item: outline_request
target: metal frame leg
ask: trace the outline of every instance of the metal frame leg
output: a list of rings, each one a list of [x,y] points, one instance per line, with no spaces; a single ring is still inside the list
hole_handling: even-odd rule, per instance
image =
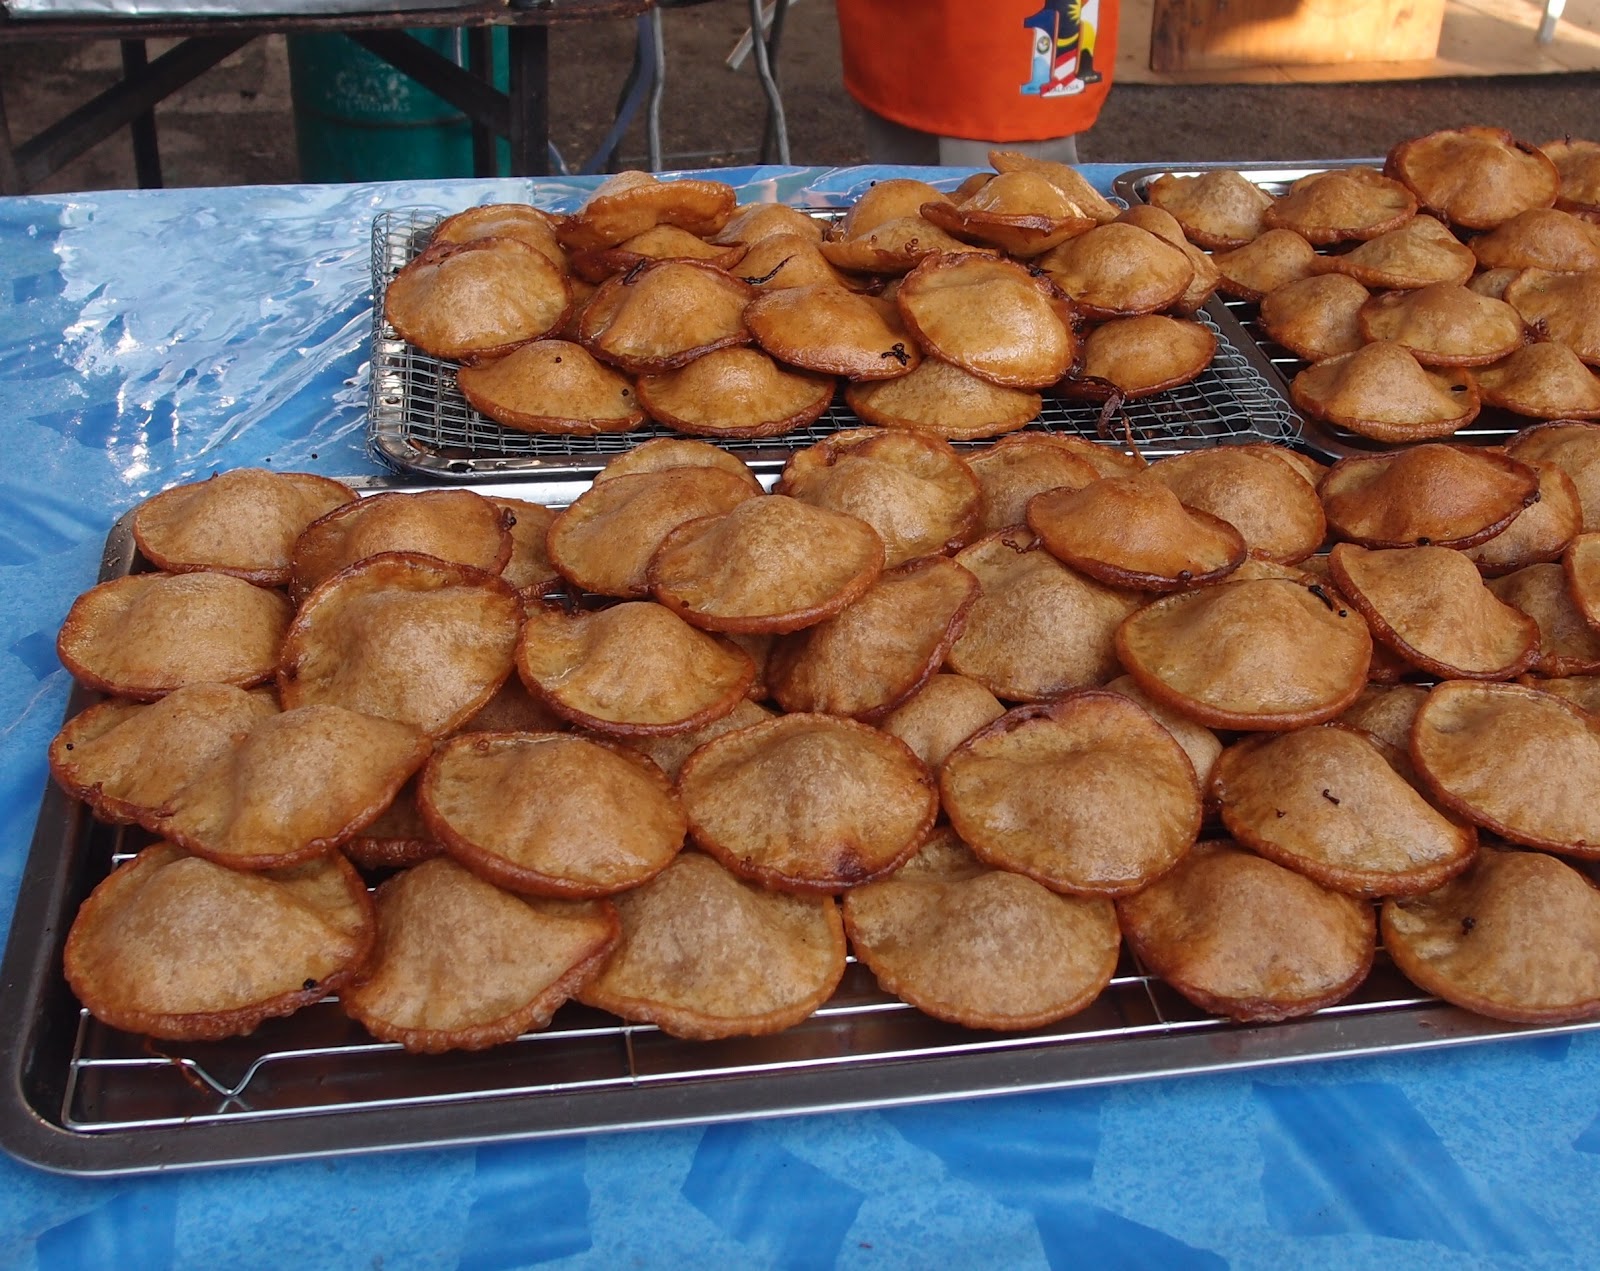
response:
[[[545,176],[550,174],[548,92],[549,43],[547,27],[542,24],[509,28],[510,76],[510,101],[523,104],[523,109],[511,109],[509,123],[512,176]]]
[[[163,184],[155,117],[153,107],[130,120],[130,129],[137,184],[140,189],[162,188]],[[125,39],[120,41],[122,67],[124,80],[134,79],[148,68],[147,46],[143,39]]]
[[[25,192],[19,171],[8,122],[5,114],[3,94],[0,94],[0,195],[18,195]]]
[[[1545,0],[1543,15],[1536,36],[1537,44],[1548,44],[1553,40],[1557,25],[1564,11],[1565,0]]]
[[[770,66],[775,92],[778,91],[778,74],[780,46],[790,0],[774,0],[773,14],[766,40],[766,55]],[[787,132],[782,120],[773,111],[769,105],[758,159],[762,163],[772,162],[774,146],[779,146],[783,163],[789,162]],[[758,33],[752,32],[752,47]]]
[[[472,27],[466,32],[468,69],[492,88],[494,79],[492,29],[487,27]],[[499,176],[495,133],[481,120],[473,117],[471,130],[474,175],[481,176]]]
[[[663,166],[661,134],[661,108],[664,95],[666,64],[663,21],[660,6],[654,6],[649,15],[654,45],[652,63],[653,68],[646,120],[648,163],[650,172],[660,172]]]
[[[790,151],[785,114],[781,96],[772,68],[768,42],[763,33],[763,8],[761,0],[749,0],[751,17],[752,45],[757,74],[768,101],[768,113],[761,151],[762,162],[767,161],[768,150],[767,139],[775,139],[778,163],[786,165],[790,163]],[[781,17],[786,7],[785,0],[777,0],[774,12],[773,27],[775,36],[781,32]]]

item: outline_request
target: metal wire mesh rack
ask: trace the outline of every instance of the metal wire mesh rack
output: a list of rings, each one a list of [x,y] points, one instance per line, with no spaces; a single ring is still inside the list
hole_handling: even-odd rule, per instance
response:
[[[1287,400],[1290,382],[1310,364],[1272,339],[1260,322],[1259,303],[1218,295],[1209,307],[1212,318],[1227,334],[1232,345],[1245,353],[1270,381],[1274,393]],[[1302,442],[1332,459],[1354,454],[1380,452],[1393,448],[1334,425],[1312,420],[1299,420]],[[1452,434],[1449,441],[1470,444],[1503,445],[1514,433],[1538,421],[1486,405],[1472,424]],[[1296,180],[1335,167],[1362,162],[1350,161],[1343,165],[1257,165],[1237,168],[1241,175],[1274,196],[1282,196]],[[1155,167],[1130,170],[1116,178],[1115,190],[1126,202],[1146,201],[1146,189],[1155,178],[1165,174],[1194,175],[1204,168]],[[1381,166],[1381,160],[1369,160],[1371,164]]]
[[[598,466],[650,437],[671,435],[659,427],[601,437],[541,436],[504,428],[468,406],[456,383],[455,364],[431,357],[403,341],[383,318],[381,298],[394,274],[422,248],[441,215],[434,209],[409,209],[379,214],[373,225],[372,267],[375,301],[367,439],[371,452],[397,471],[450,480],[469,481]],[[1138,447],[1152,457],[1226,442],[1265,441],[1291,444],[1300,440],[1300,423],[1282,394],[1208,312],[1201,316],[1219,337],[1217,354],[1205,372],[1193,382],[1152,397],[1126,403],[1114,426],[1102,427],[1100,405],[1047,397],[1042,415],[1029,428],[1075,434]],[[729,447],[751,459],[780,459],[837,431],[862,424],[839,400],[811,427],[761,442],[729,442]]]
[[[865,967],[852,963],[834,997],[806,1023],[774,1036],[691,1043],[575,1004],[561,1008],[550,1027],[486,1051],[424,1056],[369,1038],[331,999],[265,1024],[248,1036],[212,1043],[160,1043],[121,1032],[91,1019],[74,998],[60,971],[63,942],[79,905],[109,870],[150,841],[143,831],[103,824],[52,784],[45,794],[0,978],[0,1011],[16,1025],[0,1033],[0,1147],[46,1168],[89,1175],[186,1167],[873,1107],[1220,1071],[1597,1028],[1600,1022],[1528,1029],[1468,1014],[1421,994],[1379,953],[1373,972],[1352,998],[1303,1019],[1250,1027],[1207,1016],[1151,975],[1126,950],[1106,992],[1083,1012],[1048,1028],[1014,1034],[971,1031],[933,1019],[881,992]],[[141,568],[125,516],[107,541],[103,580]],[[79,688],[68,705],[69,718],[97,699]]]

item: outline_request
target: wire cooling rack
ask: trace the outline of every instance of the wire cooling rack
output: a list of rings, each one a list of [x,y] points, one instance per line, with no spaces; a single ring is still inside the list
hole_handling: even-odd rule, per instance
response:
[[[0,1147],[46,1169],[85,1174],[111,1174],[432,1146],[876,1107],[1205,1073],[1597,1028],[1593,1023],[1526,1028],[1474,1016],[1418,993],[1380,951],[1371,976],[1348,1000],[1300,1020],[1246,1027],[1206,1015],[1152,977],[1125,948],[1110,987],[1084,1012],[1044,1029],[1013,1034],[973,1031],[939,1022],[881,992],[867,969],[852,962],[832,999],[807,1022],[769,1037],[690,1043],[576,1004],[564,1006],[547,1029],[482,1052],[420,1056],[367,1036],[332,999],[265,1023],[249,1036],[210,1043],[160,1043],[108,1028],[82,1010],[61,975],[61,950],[78,905],[112,868],[151,841],[144,831],[102,824],[53,784],[45,792],[0,978]],[[108,537],[101,581],[142,569],[125,516]],[[565,482],[528,482],[512,491],[528,499],[565,488]],[[67,705],[69,719],[98,698],[80,687]]]
[[[1288,399],[1290,382],[1310,364],[1274,341],[1260,324],[1259,303],[1218,295],[1209,307],[1212,318],[1226,333],[1232,346],[1242,351],[1270,382],[1273,394]],[[1389,451],[1393,446],[1370,439],[1338,426],[1313,420],[1301,420],[1301,441],[1309,448],[1335,459],[1353,454]],[[1449,436],[1452,443],[1503,445],[1515,432],[1539,422],[1486,404],[1471,424]],[[1381,158],[1315,165],[1279,164],[1234,167],[1243,177],[1275,196],[1282,196],[1296,180],[1336,167],[1360,164],[1382,167]],[[1117,176],[1113,188],[1125,202],[1146,201],[1146,191],[1153,180],[1163,174],[1196,175],[1205,168],[1176,166],[1132,169]]]
[[[431,357],[400,339],[383,317],[381,298],[394,274],[423,248],[442,214],[434,209],[412,208],[378,214],[372,230],[372,270],[375,301],[367,439],[372,454],[397,471],[450,480],[471,481],[567,469],[599,468],[607,459],[653,437],[672,435],[659,427],[597,437],[544,436],[504,428],[468,406],[456,383],[456,364]],[[1219,325],[1213,313],[1200,315],[1219,338],[1214,361],[1198,379],[1162,394],[1126,403],[1112,427],[1102,430],[1100,404],[1049,399],[1032,429],[1071,433],[1118,444],[1134,444],[1151,456],[1230,442],[1263,441],[1293,444],[1301,439],[1300,423],[1284,396]],[[748,459],[780,459],[839,430],[862,426],[840,399],[813,425],[778,438],[724,443]]]

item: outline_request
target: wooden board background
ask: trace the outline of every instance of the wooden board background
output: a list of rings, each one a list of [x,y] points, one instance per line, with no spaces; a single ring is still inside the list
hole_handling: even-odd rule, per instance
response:
[[[1329,62],[1318,64],[1285,60],[1258,64],[1166,72],[1151,70],[1152,34],[1157,0],[1123,0],[1116,76],[1125,83],[1336,82],[1555,73],[1600,70],[1600,0],[1568,0],[1553,42],[1539,46],[1534,38],[1543,12],[1542,0],[1445,0],[1437,51],[1432,57],[1381,61],[1346,60],[1331,52]],[[1228,0],[1230,10],[1242,4],[1264,4],[1264,0]],[[1277,0],[1279,10],[1291,6],[1295,0]],[[1216,0],[1186,0],[1198,4]]]

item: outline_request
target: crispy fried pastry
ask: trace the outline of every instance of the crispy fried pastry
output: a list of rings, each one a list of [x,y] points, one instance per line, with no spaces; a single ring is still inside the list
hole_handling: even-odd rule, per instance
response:
[[[1289,229],[1269,229],[1243,246],[1217,254],[1212,258],[1219,272],[1218,289],[1234,297],[1249,301],[1258,301],[1277,288],[1320,272],[1321,259],[1307,240]]]
[[[1400,143],[1388,153],[1384,172],[1407,185],[1417,196],[1421,210],[1430,211],[1458,227],[1490,230],[1526,209],[1553,205],[1559,188],[1559,174],[1554,164],[1536,147],[1516,139],[1504,129],[1469,127],[1435,132]]]
[[[884,542],[866,521],[779,494],[748,500],[721,517],[702,517],[670,532],[649,563],[648,578],[653,596],[694,625],[711,630],[741,633],[781,633],[812,625],[842,610],[870,587],[884,567]]]
[[[1416,290],[1381,293],[1372,297],[1358,313],[1358,324],[1367,341],[1390,341],[1410,351],[1423,366],[1483,366],[1509,355],[1524,343],[1527,333],[1516,310],[1510,305],[1452,283],[1436,283]]]
[[[834,266],[822,252],[818,238],[797,234],[774,234],[761,239],[751,246],[734,273],[759,292],[809,285],[852,286],[851,281]]]
[[[464,363],[501,356],[520,345],[555,332],[562,324],[572,304],[572,290],[562,269],[538,249],[514,238],[482,238],[463,243],[445,243],[427,248],[399,271],[388,287],[384,301],[384,317],[403,339],[435,357]]]
[[[646,172],[626,171],[613,175],[592,192],[578,213],[559,229],[560,241],[572,249],[607,247],[621,242],[657,225],[672,225],[702,237],[717,233],[732,218],[737,198],[732,186],[710,180],[679,178],[664,182]]]
[[[1429,444],[1389,453],[1350,456],[1335,464],[1323,481],[1319,491],[1330,529],[1338,536],[1371,548],[1426,546],[1469,548],[1502,532],[1538,500],[1538,474],[1531,466],[1501,453],[1477,447]]]
[[[552,508],[523,500],[491,495],[489,501],[513,518],[509,527],[513,544],[511,556],[501,571],[501,576],[525,597],[540,595],[560,582],[560,576],[549,557],[546,546],[547,530],[557,514]]]
[[[1558,464],[1574,482],[1583,510],[1583,527],[1585,531],[1600,530],[1600,423],[1573,421],[1554,421],[1531,426],[1514,435],[1506,444],[1507,453],[1523,461],[1544,460]]]
[[[817,507],[859,518],[873,528],[885,545],[885,567],[890,568],[917,557],[956,549],[971,539],[980,513],[981,491],[977,479],[948,442],[936,437],[901,430],[861,429],[838,432],[810,447],[795,452],[786,463],[776,491]]]
[[[1405,186],[1368,167],[1357,166],[1312,174],[1295,181],[1287,192],[1263,212],[1264,226],[1293,230],[1317,246],[1353,240],[1368,240],[1395,229],[1416,215],[1417,200]]]
[[[730,712],[744,697],[754,675],[754,666],[743,652],[688,625],[671,611],[651,602],[628,602],[597,611],[568,614],[555,609],[529,614],[516,648],[516,669],[523,682],[560,716],[588,730],[614,736],[661,735],[698,728]]]
[[[1506,285],[1504,297],[1540,338],[1567,345],[1587,365],[1600,367],[1600,268],[1578,273],[1553,273],[1538,269],[1526,269]]]
[[[1054,185],[1083,213],[1099,224],[1118,219],[1119,208],[1100,194],[1082,173],[1070,165],[1039,158],[1016,151],[996,149],[988,151],[988,160],[997,173],[1030,172],[1043,176]]]
[[[1093,228],[1098,223],[1043,174],[1022,170],[997,175],[956,203],[946,198],[923,205],[922,216],[962,241],[995,248],[1022,259],[1041,255],[1066,240]]]
[[[918,849],[933,824],[940,803],[931,775],[904,743],[863,724],[826,715],[799,713],[779,717],[708,741],[683,764],[678,783],[694,841],[734,873],[773,889],[803,893],[836,892],[882,877],[896,869]]]
[[[1028,502],[1027,523],[1053,555],[1080,572],[1112,586],[1151,591],[1170,591],[1215,581],[1236,569],[1247,553],[1244,539],[1232,525],[1208,513],[1184,506],[1166,486],[1146,475],[1123,478],[1104,478],[1079,490],[1063,489],[1041,493]]]
[[[1200,322],[1155,314],[1106,321],[1089,332],[1077,367],[1055,387],[1062,396],[1103,400],[1114,395],[1128,400],[1150,396],[1196,379],[1212,361],[1218,343],[1211,329]]]
[[[1325,518],[1315,492],[1302,476],[1279,458],[1236,447],[1220,446],[1169,456],[1150,466],[1148,475],[1171,490],[1185,506],[1209,513],[1234,526],[1243,536],[1250,553],[1290,565],[1316,552],[1326,534]]]
[[[1519,685],[1455,680],[1437,685],[1415,719],[1410,746],[1418,774],[1441,804],[1478,825],[1513,842],[1584,857],[1600,855],[1600,721],[1561,697]]]
[[[1185,295],[1194,277],[1193,266],[1183,252],[1157,235],[1130,223],[1114,222],[1074,236],[1041,256],[1037,263],[1086,317],[1099,320],[1156,312],[1168,308]]]
[[[1078,1012],[1094,1000],[1111,980],[1121,947],[1113,903],[1103,897],[1060,895],[1019,874],[987,868],[950,830],[941,830],[903,867],[887,879],[847,892],[842,906],[852,948],[886,990],[936,1018],[974,1028],[1015,1030],[1040,1027]]]
[[[1326,889],[1303,875],[1248,852],[1225,840],[1198,844],[1171,873],[1141,893],[1117,900],[1118,919],[1132,949],[1151,970],[1201,1009],[1246,1023],[1274,1021],[1305,1015],[1342,1000],[1366,978],[1375,954],[1375,922],[1369,902]]]
[[[1399,227],[1359,245],[1351,251],[1323,258],[1317,268],[1345,275],[1369,288],[1414,289],[1437,283],[1467,284],[1476,266],[1476,257],[1446,226],[1432,216],[1416,216]]]
[[[1174,709],[1154,700],[1142,690],[1131,676],[1124,674],[1106,684],[1105,689],[1125,697],[1139,705],[1170,733],[1184,750],[1197,776],[1203,798],[1209,788],[1210,776],[1216,760],[1224,748],[1215,732],[1193,721]]]
[[[718,244],[743,243],[752,246],[769,236],[795,235],[809,239],[813,243],[820,242],[824,230],[823,222],[817,218],[788,205],[766,202],[740,205],[731,219],[719,230],[709,236],[709,241]]]
[[[777,1032],[802,1022],[831,997],[846,968],[846,942],[838,906],[829,896],[796,896],[770,891],[741,880],[706,855],[686,851],[658,878],[616,900],[623,930],[620,943],[597,976],[578,990],[579,1000],[627,1019],[654,1024],[669,1035],[699,1040]]]
[[[391,491],[338,507],[307,527],[294,546],[291,570],[291,595],[299,602],[324,581],[350,565],[383,552],[412,552],[499,575],[510,559],[514,545],[508,512],[470,489],[444,489],[410,493]]]
[[[222,761],[241,736],[278,710],[274,694],[265,690],[248,691],[229,684],[197,684],[179,688],[148,705],[123,699],[104,701],[70,718],[50,744],[48,755],[51,774],[68,793],[89,803],[98,818],[115,823],[135,823],[146,810],[161,807],[192,775]]]
[[[1483,403],[1526,416],[1544,419],[1600,419],[1600,376],[1589,370],[1571,349],[1564,344],[1546,342],[1524,345],[1508,357],[1473,373]]]
[[[418,805],[430,830],[466,868],[499,886],[530,895],[588,899],[628,890],[659,874],[682,848],[687,822],[669,781],[645,756],[609,741],[566,734],[474,733],[451,738],[440,746],[424,770],[418,792]]]
[[[904,275],[928,256],[941,253],[968,253],[991,254],[989,249],[956,237],[924,215],[907,215],[881,222],[859,236],[841,238],[825,237],[819,248],[821,254],[835,269],[859,274]],[[927,207],[940,206],[930,202]]]
[[[639,378],[638,398],[651,417],[680,433],[731,438],[756,438],[782,434],[808,426],[826,411],[833,399],[836,385],[834,378],[781,367],[760,349],[731,348],[714,351],[678,369]]]
[[[1540,145],[1540,149],[1556,166],[1560,179],[1560,186],[1556,206],[1565,210],[1580,212],[1600,211],[1600,142],[1566,137]]]
[[[1171,307],[1179,313],[1193,314],[1206,304],[1217,288],[1220,274],[1211,257],[1188,240],[1176,219],[1168,212],[1149,204],[1136,204],[1117,214],[1116,220],[1143,229],[1167,241],[1184,253],[1194,272],[1190,284]]]
[[[1328,721],[1350,706],[1366,683],[1373,642],[1363,617],[1320,584],[1277,578],[1245,579],[1160,597],[1124,620],[1116,634],[1116,651],[1124,667],[1150,697],[1209,727],[1245,730],[1278,730]]]
[[[1518,683],[1524,686],[1559,696],[1590,715],[1600,714],[1600,676],[1583,676],[1544,678],[1525,674],[1517,678]]]
[[[748,284],[708,264],[686,261],[665,261],[636,267],[603,283],[583,311],[579,324],[579,341],[597,357],[629,372],[644,374],[675,369],[713,350],[749,343],[752,337],[742,315],[755,291]]]
[[[1329,357],[1296,374],[1289,387],[1294,405],[1305,414],[1375,440],[1387,442],[1414,442],[1449,436],[1476,419],[1481,403],[1470,376],[1427,371],[1405,347],[1382,340],[1346,354]]]
[[[146,500],[135,511],[131,530],[141,553],[160,570],[171,572],[205,570],[233,575],[260,586],[281,586],[289,582],[291,554],[297,537],[310,523],[331,510],[357,498],[355,491],[338,481],[312,474],[244,468],[216,473],[207,480],[174,486]]]
[[[269,874],[241,873],[191,856],[168,844],[155,844],[127,862],[97,886],[75,918],[65,946],[64,969],[69,985],[92,1014],[111,1026],[167,1040],[208,1041],[250,1033],[265,1019],[289,1014],[342,988],[365,960],[373,944],[375,925],[371,900],[354,868],[337,856]]]
[[[1080,489],[1104,475],[1093,463],[1094,455],[1071,443],[1081,440],[1051,433],[1031,432],[1009,437],[983,450],[966,452],[968,467],[979,480],[983,497],[980,531],[989,533],[1025,523],[1027,502],[1038,492],[1060,488]],[[1116,475],[1129,475],[1130,470],[1118,468]]]
[[[978,594],[977,578],[948,558],[934,556],[908,562],[886,571],[858,601],[813,627],[777,638],[767,672],[771,694],[786,711],[814,711],[858,718],[875,723],[911,696],[939,669],[965,624],[966,615]]]
[[[1361,896],[1412,895],[1430,891],[1468,867],[1477,845],[1476,831],[1442,816],[1398,774],[1373,742],[1357,730],[1330,725],[1246,738],[1225,749],[1216,766],[1212,787],[1225,827],[1243,845],[1334,890]]]
[[[597,360],[581,345],[565,340],[540,340],[520,347],[503,358],[460,369],[456,378],[463,396],[474,409],[507,427],[526,432],[583,435],[625,432],[641,427],[645,417],[628,379]]]
[[[1543,854],[1486,848],[1466,874],[1429,895],[1387,901],[1380,912],[1384,946],[1402,972],[1422,989],[1474,1013],[1520,1023],[1552,1024],[1590,1018],[1600,1012],[1600,891],[1573,867]]]
[[[1556,272],[1576,272],[1600,269],[1600,226],[1568,212],[1552,208],[1536,208],[1522,212],[1491,231],[1474,237],[1468,246],[1483,269],[1510,268],[1515,269],[1536,268]]]
[[[1600,632],[1593,629],[1571,593],[1562,563],[1547,562],[1529,565],[1488,582],[1489,590],[1500,600],[1536,620],[1539,636],[1536,655],[1528,669],[1536,675],[1557,677],[1600,672]]]
[[[444,854],[444,846],[433,837],[422,820],[416,805],[416,780],[414,776],[399,792],[389,806],[373,821],[339,846],[342,854],[360,869],[377,871],[408,868]]]
[[[780,361],[809,370],[860,380],[890,379],[911,372],[922,360],[921,348],[911,338],[894,303],[833,286],[813,285],[764,292],[748,305],[744,317],[760,346]]]
[[[1465,551],[1486,577],[1495,577],[1532,564],[1557,559],[1581,529],[1582,510],[1575,486],[1563,470],[1549,461],[1534,461],[1528,464],[1538,473],[1538,501],[1526,508],[1501,532]]]
[[[738,702],[730,712],[706,724],[685,732],[656,736],[642,736],[623,739],[626,745],[651,759],[675,785],[683,764],[694,751],[707,742],[726,733],[751,726],[773,717],[774,712],[747,698]]]
[[[223,683],[248,687],[268,680],[294,610],[284,595],[219,572],[133,574],[100,584],[79,596],[70,609],[57,637],[57,655],[78,682],[124,697],[149,701],[186,684]]]
[[[1072,364],[1078,350],[1069,307],[1046,278],[1036,277],[1017,262],[970,254],[930,256],[906,277],[896,296],[896,303],[908,329],[929,352],[984,379],[1007,387],[1039,388],[1057,381]]]
[[[1243,246],[1264,232],[1264,212],[1274,201],[1272,196],[1232,169],[1212,169],[1190,176],[1166,174],[1151,182],[1145,194],[1149,202],[1173,215],[1191,241],[1207,250],[1229,250]]]
[[[1338,717],[1338,723],[1362,732],[1393,751],[1402,754],[1408,753],[1411,726],[1417,712],[1429,694],[1427,688],[1412,684],[1368,684],[1351,707]]]
[[[1108,587],[1068,568],[1050,554],[1036,535],[1021,526],[993,533],[960,552],[955,560],[978,577],[982,591],[969,613],[966,628],[949,653],[948,667],[979,682],[1002,700],[1027,702],[1051,699],[1074,689],[1099,686],[1118,673],[1114,641],[1117,627],[1141,602],[1138,593]]]
[[[1261,301],[1259,319],[1262,327],[1273,340],[1306,361],[1313,362],[1341,354],[1353,352],[1365,343],[1358,324],[1358,312],[1371,295],[1366,286],[1343,273],[1330,273],[1293,281],[1268,293]]]
[[[865,422],[874,426],[901,428],[955,440],[989,438],[1020,429],[1039,415],[1043,403],[1039,392],[996,385],[936,358],[926,358],[910,374],[887,381],[852,383],[846,388],[845,399],[851,410]]]
[[[932,676],[912,696],[883,719],[879,725],[885,732],[904,741],[928,768],[936,774],[950,752],[979,729],[1005,713],[1005,708],[994,695],[976,681],[955,673],[940,673]]]
[[[451,860],[439,858],[387,880],[375,893],[378,936],[371,961],[340,997],[344,1011],[379,1039],[399,1042],[414,1054],[485,1049],[547,1025],[554,1013],[603,962],[621,934],[616,910],[607,902],[570,902],[517,897],[481,880]]]
[[[569,267],[568,257],[556,233],[567,222],[567,217],[525,204],[500,203],[477,206],[445,218],[434,228],[429,243],[462,243],[484,238],[516,238],[536,249],[565,273]]]
[[[574,252],[571,259],[574,272],[591,283],[600,284],[610,277],[649,261],[672,260],[698,261],[732,273],[749,250],[742,244],[717,245],[675,226],[657,225],[610,247],[581,249]]]
[[[1413,665],[1443,678],[1507,679],[1530,666],[1538,652],[1539,634],[1535,621],[1493,596],[1469,558],[1459,551],[1434,546],[1372,551],[1351,543],[1339,543],[1329,556],[1334,583],[1366,617],[1374,637]]]
[[[1571,600],[1591,627],[1600,630],[1600,534],[1587,532],[1575,536],[1563,553],[1562,563]]]
[[[745,462],[729,451],[705,441],[662,436],[645,441],[610,459],[592,480],[595,485],[618,477],[681,467],[713,467],[731,473],[745,482],[754,494],[763,492],[762,484]]]
[[[233,744],[190,773],[157,805],[139,810],[136,820],[148,830],[195,854],[234,868],[252,870],[285,868],[326,854],[377,818],[428,756],[432,746],[415,727],[329,705],[312,705],[269,715],[233,738]]]
[[[579,588],[600,594],[635,598],[648,595],[647,567],[655,551],[674,528],[694,519],[723,514],[760,493],[745,477],[718,467],[683,466],[610,477],[595,484],[555,518],[547,534],[547,547],[557,571]]]
[[[1193,844],[1201,823],[1200,792],[1187,755],[1170,733],[1129,698],[1103,691],[1084,691],[1049,704],[1015,708],[959,746],[947,758],[940,774],[941,795],[953,827],[984,863],[1031,877],[1058,892],[1116,896],[1139,890],[1171,868]]]
[[[524,610],[515,588],[502,579],[471,568],[412,553],[384,553],[347,568],[308,596],[283,640],[277,679],[284,708],[327,702],[375,716],[413,724],[434,738],[446,735],[483,706],[511,673],[513,653]]]
[[[928,183],[908,178],[895,178],[874,182],[857,198],[834,228],[839,239],[862,238],[878,225],[903,217],[918,216],[923,205],[932,201],[950,201],[949,196]]]

